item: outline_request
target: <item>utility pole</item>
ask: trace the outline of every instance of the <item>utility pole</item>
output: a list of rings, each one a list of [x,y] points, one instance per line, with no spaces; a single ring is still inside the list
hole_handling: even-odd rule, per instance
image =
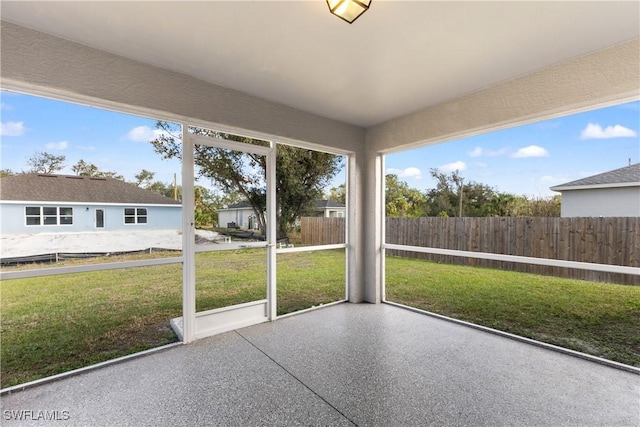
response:
[[[458,187],[459,204],[458,211],[458,217],[462,217],[463,215],[463,188],[464,178],[459,175],[459,171],[457,169],[452,175],[453,180],[456,184]]]
[[[462,217],[463,209],[463,179],[460,179],[459,189],[458,194],[459,192],[459,217]]]
[[[177,175],[178,174],[174,173],[174,200],[178,201],[177,192]]]

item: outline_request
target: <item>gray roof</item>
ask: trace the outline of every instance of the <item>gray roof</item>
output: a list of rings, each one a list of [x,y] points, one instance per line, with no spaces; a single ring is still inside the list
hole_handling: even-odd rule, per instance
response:
[[[135,185],[113,178],[90,177],[84,176],[41,174],[30,173],[8,176],[0,178],[0,201],[55,202],[134,204],[156,204],[173,205],[182,203],[165,196],[140,188]]]
[[[625,167],[602,173],[566,183],[551,187],[551,190],[558,191],[565,190],[570,190],[574,187],[588,188],[593,187],[612,187],[621,186],[640,185],[640,163],[636,163]]]
[[[346,205],[342,203],[330,200],[319,200],[316,204],[316,208],[324,209],[329,208],[346,208]]]
[[[241,201],[241,202],[236,203],[228,205],[229,206],[225,209],[237,209],[248,208],[252,208],[252,206],[249,202],[245,201]]]

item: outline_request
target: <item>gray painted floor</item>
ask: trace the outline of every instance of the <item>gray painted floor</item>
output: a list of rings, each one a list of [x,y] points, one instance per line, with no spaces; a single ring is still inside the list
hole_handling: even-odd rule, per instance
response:
[[[628,426],[640,425],[640,376],[388,305],[343,304],[216,336],[2,397],[2,426],[18,425],[8,418],[22,410],[36,418],[44,410],[67,420],[57,421],[20,422],[19,425],[164,426],[224,425],[229,426],[270,425],[325,425],[394,426],[423,425],[496,426],[589,425]]]

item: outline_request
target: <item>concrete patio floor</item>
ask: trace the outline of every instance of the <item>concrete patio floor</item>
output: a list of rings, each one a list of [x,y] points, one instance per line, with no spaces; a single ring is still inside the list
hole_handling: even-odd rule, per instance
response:
[[[324,425],[393,426],[424,425],[492,426],[593,425],[622,426],[640,425],[640,376],[631,373],[389,305],[342,304],[224,334],[2,396],[2,425],[181,426],[208,425],[238,426],[261,425]],[[33,420],[15,421],[15,416],[37,417],[54,412],[61,421]]]

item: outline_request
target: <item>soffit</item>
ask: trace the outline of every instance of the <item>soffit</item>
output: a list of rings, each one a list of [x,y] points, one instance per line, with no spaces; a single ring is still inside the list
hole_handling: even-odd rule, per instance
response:
[[[489,2],[435,1],[413,2],[375,0],[368,12],[351,26],[330,15],[324,1],[277,2],[265,1],[243,2],[100,2],[3,1],[0,6],[4,20],[106,51],[347,123],[368,127],[408,114],[551,65],[636,38],[640,32],[640,2]]]

